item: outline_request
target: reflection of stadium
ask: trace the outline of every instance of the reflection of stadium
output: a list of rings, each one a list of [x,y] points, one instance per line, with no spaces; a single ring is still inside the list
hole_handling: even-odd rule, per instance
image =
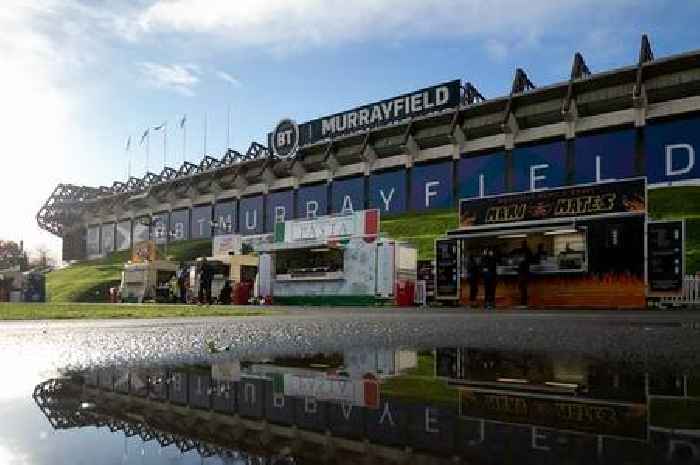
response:
[[[672,430],[669,417],[697,407],[697,393],[690,378],[670,372],[653,377],[629,367],[580,357],[438,348],[433,358],[437,376],[399,374],[382,382],[377,404],[363,406],[349,402],[343,396],[318,398],[311,395],[312,391],[287,395],[285,375],[315,377],[319,383],[335,380],[342,370],[342,354],[248,362],[226,362],[231,366],[124,369],[119,367],[96,369],[38,385],[33,396],[55,429],[98,425],[184,450],[196,449],[203,455],[266,457],[306,462],[359,463],[465,463],[563,463],[628,463],[685,463],[678,458],[697,458],[698,419],[685,421],[683,430]],[[412,382],[420,382],[421,390],[410,392]],[[351,382],[363,382],[355,378],[346,378]]]
[[[452,207],[459,198],[588,183],[600,180],[647,176],[651,185],[696,183],[700,177],[700,164],[693,156],[700,147],[696,112],[700,109],[698,63],[699,51],[655,60],[645,36],[635,65],[593,75],[579,53],[575,55],[569,81],[536,88],[523,70],[517,69],[509,95],[485,100],[471,84],[453,81],[382,102],[388,109],[375,119],[379,103],[299,125],[297,150],[277,150],[271,154],[267,144],[252,143],[245,154],[230,149],[218,159],[207,154],[198,164],[186,162],[178,168],[164,167],[161,172],[115,182],[111,186],[91,187],[59,184],[36,216],[40,227],[63,238],[65,260],[129,249],[132,243],[152,237],[158,241],[207,238],[233,231],[244,235],[271,232],[278,218],[288,219],[378,207],[383,215]],[[147,217],[155,217],[166,231],[150,230],[138,220]]]

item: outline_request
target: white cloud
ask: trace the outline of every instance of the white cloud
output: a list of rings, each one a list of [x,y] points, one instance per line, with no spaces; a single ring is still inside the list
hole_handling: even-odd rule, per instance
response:
[[[200,81],[199,75],[200,71],[196,65],[192,64],[186,64],[182,65],[178,64],[161,64],[153,62],[140,62],[139,67],[141,72],[146,79],[148,84],[156,88],[172,90],[186,96],[194,96],[194,88]]]
[[[221,70],[216,70],[215,75],[220,79],[231,84],[236,87],[240,87],[242,85],[239,79],[236,78],[230,74],[226,72]]]
[[[464,36],[482,38],[511,38],[522,37],[527,40],[540,34],[566,19],[573,20],[578,12],[594,8],[612,11],[622,4],[629,4],[631,0],[531,0],[524,4],[521,0],[367,0],[266,0],[208,0],[205,8],[196,0],[158,0],[137,16],[136,24],[141,34],[165,32],[197,33],[221,36],[231,46],[263,46],[275,53],[306,47],[348,42],[368,41],[374,39],[398,40],[403,38]],[[498,48],[497,55],[502,54],[503,48]]]

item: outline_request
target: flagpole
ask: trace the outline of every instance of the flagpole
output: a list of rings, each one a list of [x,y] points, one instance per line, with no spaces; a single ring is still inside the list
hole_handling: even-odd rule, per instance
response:
[[[146,175],[149,171],[149,164],[150,144],[150,131],[149,131],[146,136]]]
[[[167,165],[167,121],[166,121],[163,128],[164,132],[163,153],[163,157],[164,163],[163,168],[165,169]]]
[[[230,102],[227,106],[227,121],[226,140],[226,149],[227,151],[230,147]]]
[[[207,115],[205,111],[204,118],[204,129],[203,146],[204,156],[206,156],[207,150],[206,152],[207,140]]]
[[[127,161],[128,159],[127,168],[127,183],[131,176],[131,160],[132,158],[130,149],[131,147],[131,136],[129,136],[127,140],[127,144],[126,145],[125,150],[127,153]]]
[[[183,142],[182,155],[182,159],[183,165],[186,160],[186,114],[183,118],[181,125],[183,130]]]

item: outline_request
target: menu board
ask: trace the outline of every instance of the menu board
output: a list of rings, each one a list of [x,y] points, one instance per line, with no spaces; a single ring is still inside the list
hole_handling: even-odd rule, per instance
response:
[[[417,260],[417,279],[426,282],[426,295],[430,297],[434,296],[435,286],[435,268],[432,260]]]
[[[458,241],[455,239],[440,239],[436,241],[436,258],[435,299],[453,300],[459,298],[459,258]]]
[[[649,292],[654,293],[662,293],[667,294],[678,293],[682,291],[684,272],[684,220],[675,220],[672,221],[648,222],[648,276]]]

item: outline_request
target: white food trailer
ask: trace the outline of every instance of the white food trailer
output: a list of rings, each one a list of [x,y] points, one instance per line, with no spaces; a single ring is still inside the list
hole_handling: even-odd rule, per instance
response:
[[[260,294],[264,297],[270,297],[275,304],[305,305],[371,305],[379,303],[390,303],[402,305],[413,305],[412,298],[416,280],[417,250],[408,244],[379,236],[379,210],[366,210],[343,215],[333,215],[306,219],[285,221],[276,225],[273,243],[256,245],[255,249],[260,255]]]
[[[142,302],[153,299],[155,300],[164,299],[168,301],[167,297],[162,297],[169,292],[169,282],[178,270],[178,266],[175,262],[163,260],[156,260],[142,262],[125,264],[120,285],[121,302]]]

